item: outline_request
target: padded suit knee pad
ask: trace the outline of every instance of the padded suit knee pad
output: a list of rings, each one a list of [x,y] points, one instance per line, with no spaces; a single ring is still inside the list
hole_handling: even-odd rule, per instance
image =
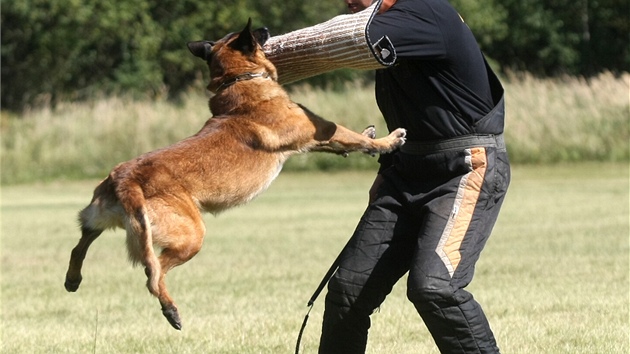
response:
[[[490,328],[486,317],[480,305],[476,302],[471,294],[461,289],[448,295],[444,293],[437,294],[431,291],[427,292],[408,291],[407,296],[413,303],[433,337],[441,352],[446,353],[499,353],[495,338]]]
[[[462,303],[469,301],[473,298],[472,294],[462,289],[454,289],[446,281],[443,287],[436,287],[416,288],[408,287],[407,292],[407,297],[419,310],[424,309],[431,310],[443,307],[456,306]]]

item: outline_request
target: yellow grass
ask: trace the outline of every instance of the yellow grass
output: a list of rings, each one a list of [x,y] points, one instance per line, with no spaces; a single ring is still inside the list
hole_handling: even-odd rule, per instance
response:
[[[147,292],[145,272],[128,264],[123,231],[106,231],[92,246],[84,263],[82,287],[75,293],[67,293],[62,285],[70,254],[80,235],[76,222],[76,213],[89,202],[96,181],[8,186],[2,188],[0,236],[2,256],[0,343],[1,353],[252,353],[292,353],[309,297],[352,232],[367,202],[367,190],[374,176],[373,172],[312,173],[282,173],[268,191],[250,204],[214,217],[206,214],[207,235],[203,249],[193,260],[169,273],[166,283],[179,306],[184,326],[181,332],[174,330],[162,316],[158,301]],[[483,306],[503,353],[625,354],[629,351],[628,252],[628,164],[590,164],[554,166],[518,166],[513,169],[513,181],[500,217],[476,268],[476,276],[469,288]],[[405,295],[404,277],[373,317],[367,354],[438,353],[424,324]],[[324,293],[316,302],[303,339],[303,354],[316,353],[324,305]]]
[[[506,82],[506,102],[508,115],[506,119],[506,135],[516,159],[532,162],[578,161],[586,159],[619,160],[628,159],[628,142],[630,138],[629,126],[630,74],[626,73],[618,77],[610,73],[604,73],[587,81],[583,78],[568,77],[552,80],[541,80],[526,74],[511,78]]]

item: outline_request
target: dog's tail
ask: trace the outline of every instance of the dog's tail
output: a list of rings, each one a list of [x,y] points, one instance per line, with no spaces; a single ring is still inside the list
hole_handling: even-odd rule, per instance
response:
[[[126,181],[117,187],[116,194],[127,215],[126,223],[127,237],[127,248],[130,261],[135,265],[141,263],[145,268],[145,272],[148,278],[147,283],[147,287],[153,295],[158,296],[159,290],[159,280],[161,272],[161,267],[153,247],[153,240],[152,233],[146,207],[146,201],[141,186],[134,181]]]

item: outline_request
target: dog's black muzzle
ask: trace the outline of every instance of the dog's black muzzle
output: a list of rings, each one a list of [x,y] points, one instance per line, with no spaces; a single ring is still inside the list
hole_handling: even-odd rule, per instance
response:
[[[257,29],[252,32],[256,40],[260,46],[263,46],[270,37],[270,33],[268,29],[269,28],[263,27]]]

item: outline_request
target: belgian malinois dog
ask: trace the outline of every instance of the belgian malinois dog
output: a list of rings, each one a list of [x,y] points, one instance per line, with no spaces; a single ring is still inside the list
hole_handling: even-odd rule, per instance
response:
[[[270,37],[266,28],[251,31],[251,20],[242,32],[229,34],[217,42],[205,41],[192,42],[187,45],[194,55],[205,60],[209,66],[211,79],[208,89],[215,94],[210,100],[212,116],[198,133],[168,147],[150,152],[116,166],[96,188],[91,203],[78,214],[82,235],[77,245],[72,251],[65,282],[66,291],[75,292],[82,281],[81,268],[89,246],[105,229],[118,227],[126,229],[126,241],[130,262],[144,266],[148,289],[160,302],[163,315],[174,328],[181,329],[181,321],[177,308],[165,285],[165,275],[169,270],[190,260],[201,248],[205,232],[201,212],[217,213],[249,201],[265,190],[278,174],[289,156],[310,151],[319,151],[343,154],[354,151],[369,153],[388,153],[405,143],[405,129],[397,129],[386,137],[374,140],[374,128],[369,128],[360,134],[325,120],[290,100],[286,92],[277,82],[277,73],[274,66],[265,56],[260,46]],[[161,250],[158,257],[154,250],[154,246]]]

